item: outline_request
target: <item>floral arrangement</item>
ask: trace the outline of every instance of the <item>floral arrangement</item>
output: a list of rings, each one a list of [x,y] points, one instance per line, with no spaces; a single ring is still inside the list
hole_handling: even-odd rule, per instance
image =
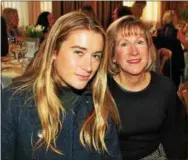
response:
[[[24,33],[25,37],[37,38],[41,38],[43,35],[44,26],[40,25],[35,25],[37,26],[26,26],[25,31],[25,35]]]

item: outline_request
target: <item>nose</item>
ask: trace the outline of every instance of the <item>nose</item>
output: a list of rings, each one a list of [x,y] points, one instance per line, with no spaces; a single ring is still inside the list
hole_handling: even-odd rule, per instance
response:
[[[83,58],[81,64],[81,68],[85,70],[89,73],[93,72],[92,71],[92,58],[88,56],[88,57]]]
[[[138,53],[138,51],[135,44],[132,44],[131,46],[132,50],[131,51],[131,55],[136,56]]]

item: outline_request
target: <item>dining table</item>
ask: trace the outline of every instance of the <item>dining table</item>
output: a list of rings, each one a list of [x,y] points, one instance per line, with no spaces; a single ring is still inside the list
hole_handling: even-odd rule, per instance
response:
[[[13,83],[12,82],[13,78],[15,78],[22,75],[24,72],[26,67],[30,60],[27,58],[23,58],[25,57],[18,59],[14,58],[16,57],[11,56],[7,56],[5,57],[1,57],[1,85],[2,89],[8,86]]]

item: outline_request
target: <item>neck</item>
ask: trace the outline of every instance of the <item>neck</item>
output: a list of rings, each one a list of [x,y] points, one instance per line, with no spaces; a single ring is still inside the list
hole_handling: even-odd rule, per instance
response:
[[[120,73],[117,75],[113,77],[118,84],[124,88],[130,91],[140,91],[146,88],[148,85],[150,81],[151,77],[149,72],[145,72],[139,75],[132,75],[125,73]]]

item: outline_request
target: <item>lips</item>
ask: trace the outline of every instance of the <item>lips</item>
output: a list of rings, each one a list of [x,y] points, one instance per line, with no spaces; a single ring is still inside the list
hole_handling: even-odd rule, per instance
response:
[[[79,80],[88,81],[90,76],[91,75],[84,75],[76,74],[76,76],[77,76]]]
[[[136,64],[140,63],[141,59],[133,59],[126,61],[131,64]]]

